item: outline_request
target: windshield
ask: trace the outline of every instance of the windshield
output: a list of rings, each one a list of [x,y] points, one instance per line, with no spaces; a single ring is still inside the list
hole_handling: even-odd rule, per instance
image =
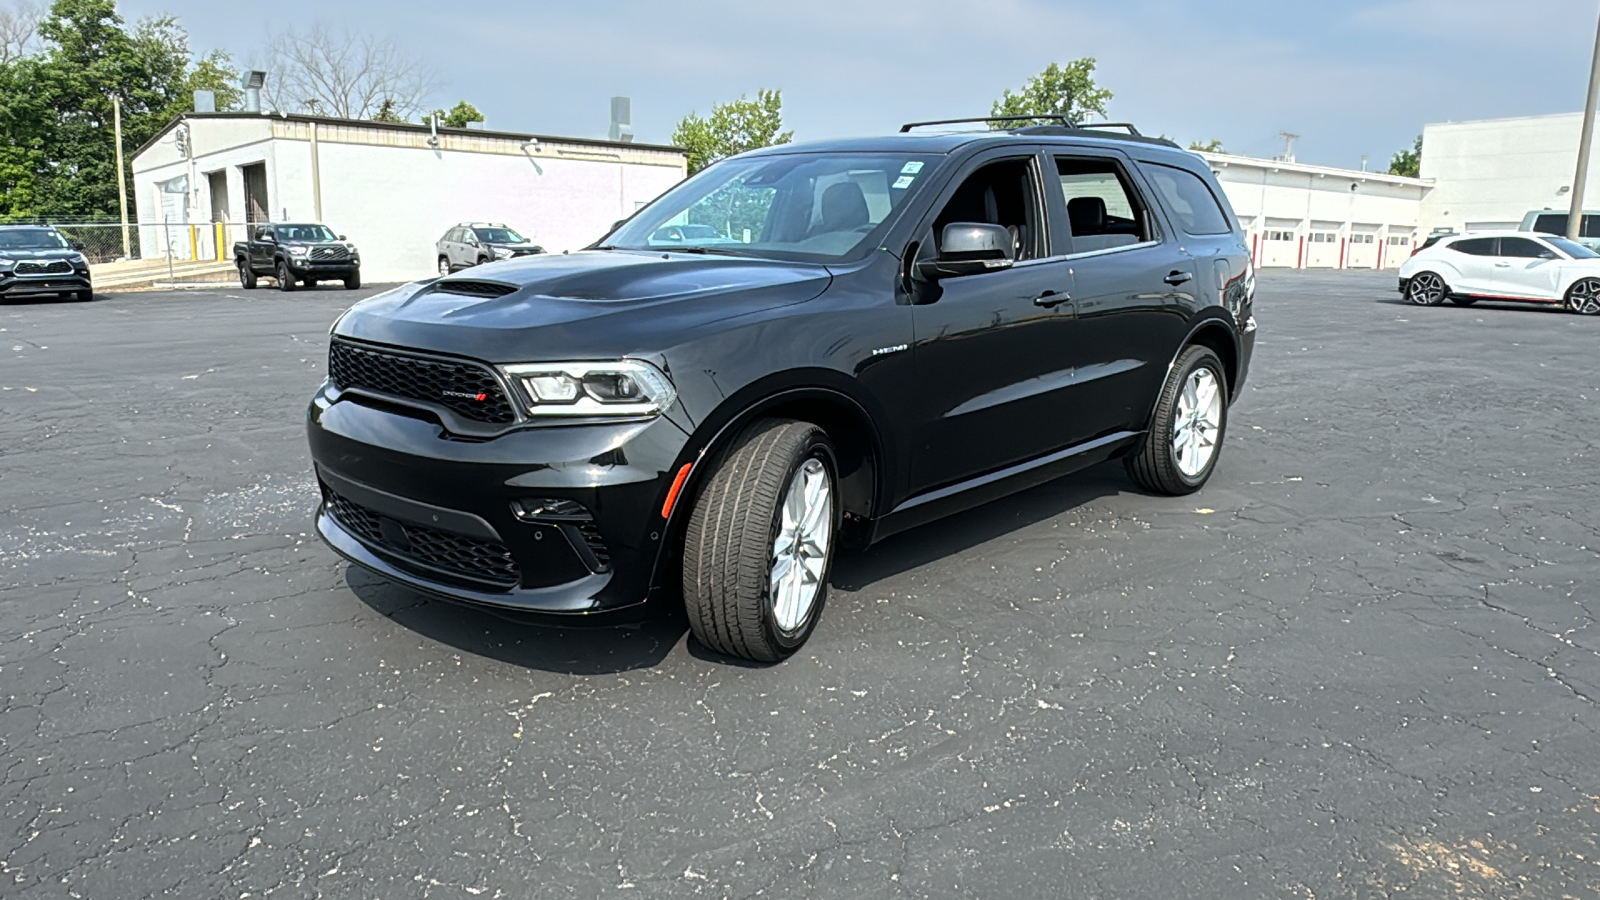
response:
[[[879,232],[922,179],[924,169],[938,157],[918,154],[811,153],[724,160],[679,185],[615,232],[604,244],[609,248],[718,253],[818,262],[837,262],[873,245]]]
[[[515,244],[526,243],[526,238],[510,228],[501,227],[475,228],[475,233],[479,240],[485,243],[500,244]]]
[[[337,240],[336,236],[326,226],[318,225],[277,225],[275,229],[278,240],[284,242],[331,242]]]
[[[31,228],[29,229],[0,229],[0,250],[14,249],[18,250],[57,249],[65,249],[69,247],[69,243],[54,230],[43,228]]]
[[[1575,259],[1591,259],[1600,258],[1600,254],[1581,244],[1562,237],[1547,237],[1543,240]]]

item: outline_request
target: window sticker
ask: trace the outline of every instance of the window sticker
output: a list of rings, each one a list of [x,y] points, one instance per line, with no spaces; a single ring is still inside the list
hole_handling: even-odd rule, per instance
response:
[[[911,175],[903,175],[892,184],[892,189],[901,190],[909,188],[915,180],[915,176]]]
[[[921,172],[924,165],[923,161],[910,161],[905,164],[901,171],[901,175],[915,175]]]

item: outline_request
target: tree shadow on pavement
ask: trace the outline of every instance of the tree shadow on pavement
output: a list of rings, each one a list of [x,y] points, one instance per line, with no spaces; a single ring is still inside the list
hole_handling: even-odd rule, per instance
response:
[[[566,627],[501,617],[485,610],[430,598],[390,582],[355,565],[346,567],[345,582],[357,598],[381,615],[412,631],[470,654],[528,668],[569,675],[611,674],[652,667],[663,660],[689,629],[680,609],[667,607],[630,614],[627,621],[585,620]]]

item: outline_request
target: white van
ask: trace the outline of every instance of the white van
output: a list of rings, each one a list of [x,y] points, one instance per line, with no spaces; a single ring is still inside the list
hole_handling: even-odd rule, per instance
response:
[[[1517,230],[1523,232],[1530,232],[1562,236],[1566,236],[1569,217],[1569,212],[1549,209],[1531,211],[1526,214]],[[1600,253],[1600,211],[1585,210],[1582,217],[1579,242]]]

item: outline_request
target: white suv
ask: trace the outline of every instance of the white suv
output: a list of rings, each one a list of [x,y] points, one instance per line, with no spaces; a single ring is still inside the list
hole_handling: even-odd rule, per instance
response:
[[[1600,254],[1563,237],[1506,231],[1469,233],[1447,236],[1413,255],[1400,269],[1399,291],[1411,303],[1427,306],[1439,305],[1447,299],[1456,305],[1467,306],[1481,299],[1555,304],[1584,315],[1600,315]]]

